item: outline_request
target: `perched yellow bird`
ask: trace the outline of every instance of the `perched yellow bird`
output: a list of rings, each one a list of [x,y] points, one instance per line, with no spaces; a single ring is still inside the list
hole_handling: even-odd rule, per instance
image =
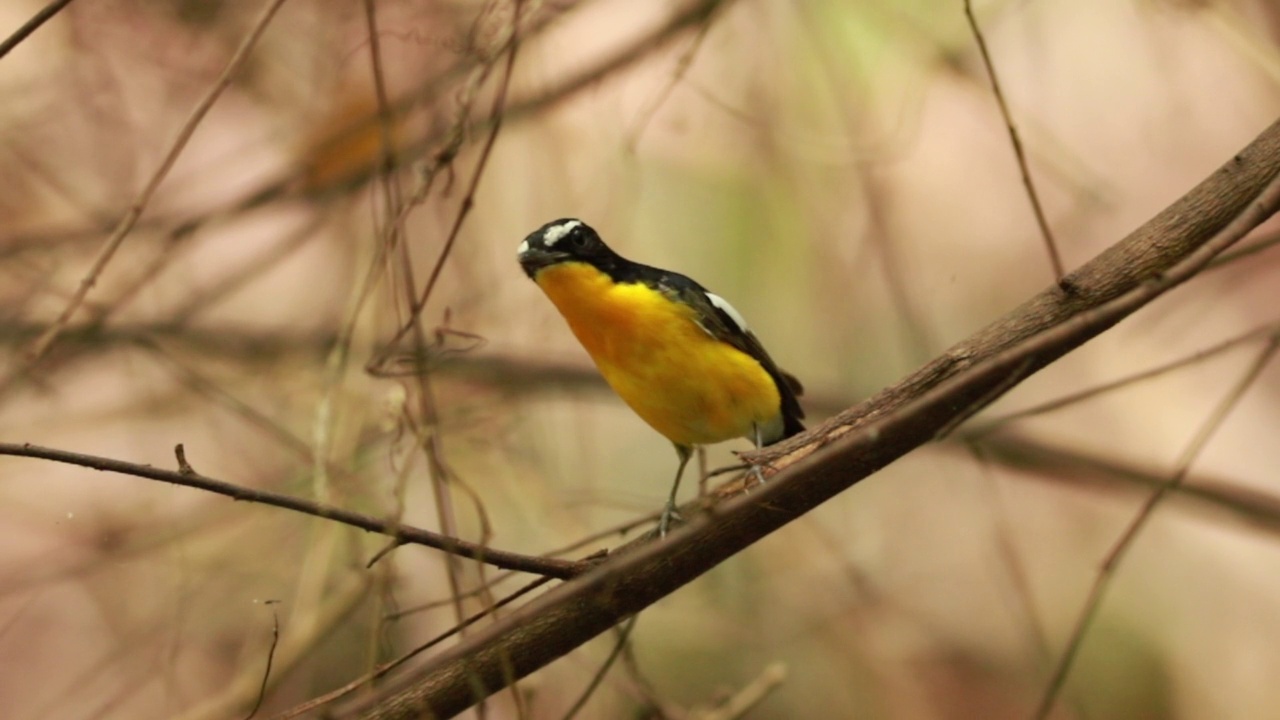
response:
[[[675,445],[680,464],[658,528],[664,536],[675,513],[675,500],[682,475],[695,447],[745,436],[759,448],[802,432],[804,413],[797,400],[804,390],[794,377],[778,369],[742,317],[728,302],[684,275],[632,262],[612,251],[593,229],[578,219],[553,220],[526,237],[518,249],[519,264],[553,302],[610,386],[641,418]]]

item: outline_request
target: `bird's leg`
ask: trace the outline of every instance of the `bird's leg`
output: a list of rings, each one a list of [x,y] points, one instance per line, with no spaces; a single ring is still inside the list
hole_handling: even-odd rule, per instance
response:
[[[753,462],[750,466],[750,473],[756,480],[758,484],[763,485],[765,481],[761,465]],[[758,452],[763,446],[759,425],[753,423],[754,437],[755,447]]]
[[[659,522],[659,536],[664,538],[667,533],[672,517],[681,519],[676,510],[676,498],[683,472],[692,455],[692,446],[675,445],[679,460],[679,464],[673,485]]]

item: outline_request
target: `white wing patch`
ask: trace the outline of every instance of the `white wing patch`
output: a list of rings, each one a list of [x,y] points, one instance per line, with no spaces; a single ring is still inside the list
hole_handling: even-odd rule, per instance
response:
[[[582,226],[583,223],[579,220],[574,219],[547,229],[543,235],[543,242],[546,247],[550,248],[576,228]]]
[[[725,299],[711,292],[706,292],[705,294],[711,304],[723,311],[733,320],[742,332],[748,332],[748,327],[746,322],[742,315]]]
[[[527,238],[519,245],[517,256],[522,255],[526,253],[529,249],[529,244]]]

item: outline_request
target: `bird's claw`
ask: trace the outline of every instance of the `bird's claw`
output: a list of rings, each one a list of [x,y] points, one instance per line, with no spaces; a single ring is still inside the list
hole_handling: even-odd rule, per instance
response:
[[[667,533],[673,518],[683,522],[683,518],[676,509],[675,504],[669,502],[665,506],[660,518],[658,530],[660,538],[665,537]]]

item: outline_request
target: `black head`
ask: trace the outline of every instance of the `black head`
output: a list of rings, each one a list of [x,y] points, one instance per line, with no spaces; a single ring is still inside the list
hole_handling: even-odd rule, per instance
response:
[[[589,263],[607,272],[622,260],[602,240],[592,228],[579,220],[571,218],[564,218],[547,223],[526,237],[519,247],[517,258],[528,276],[533,278],[539,270],[561,262],[574,261]]]

